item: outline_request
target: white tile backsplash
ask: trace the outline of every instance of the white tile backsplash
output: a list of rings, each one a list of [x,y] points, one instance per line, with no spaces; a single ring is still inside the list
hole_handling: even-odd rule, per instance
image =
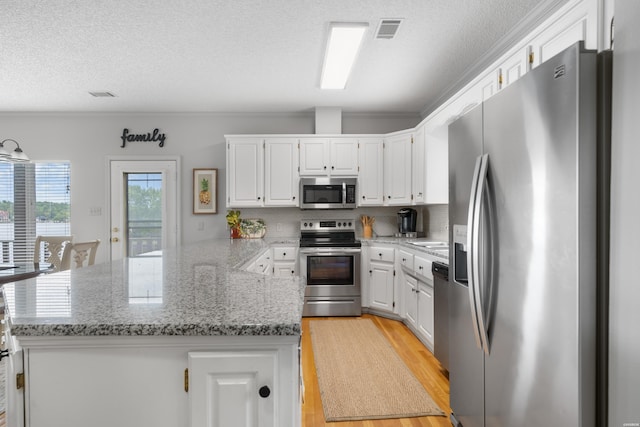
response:
[[[374,236],[392,236],[397,230],[397,213],[402,206],[382,207],[360,208],[352,210],[301,210],[297,208],[279,208],[241,209],[241,218],[260,218],[264,220],[267,226],[267,232],[266,237],[274,238],[283,237],[295,237],[299,236],[300,221],[304,219],[345,219],[354,221],[356,228],[356,236],[362,236],[362,226],[359,217],[366,215],[375,217],[375,222],[373,228]],[[418,211],[417,230],[427,237],[446,241],[448,237],[448,205],[429,205],[425,206],[410,206]]]

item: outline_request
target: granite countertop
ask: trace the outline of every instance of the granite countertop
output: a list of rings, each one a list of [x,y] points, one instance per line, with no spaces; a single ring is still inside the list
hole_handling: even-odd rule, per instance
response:
[[[304,299],[304,280],[299,277],[272,277],[244,271],[240,267],[267,249],[270,244],[287,243],[260,239],[220,239],[200,242],[166,250],[144,257],[130,258],[69,271],[42,275],[35,278],[4,285],[5,317],[12,334],[16,336],[91,336],[101,335],[134,336],[286,335],[300,335],[302,311]]]
[[[382,236],[370,238],[360,238],[362,245],[367,246],[378,244],[391,244],[410,249],[430,255],[436,258],[440,262],[448,265],[449,259],[448,250],[447,252],[439,251],[435,251],[423,246],[412,244],[412,242],[441,242],[441,241],[428,238],[416,238],[396,237],[390,236],[386,237]]]

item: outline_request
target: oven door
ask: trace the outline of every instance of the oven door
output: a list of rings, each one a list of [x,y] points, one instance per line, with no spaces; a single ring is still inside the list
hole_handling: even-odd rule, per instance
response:
[[[300,248],[300,263],[301,275],[306,278],[306,285],[305,297],[339,297],[360,296],[360,266],[361,248]]]

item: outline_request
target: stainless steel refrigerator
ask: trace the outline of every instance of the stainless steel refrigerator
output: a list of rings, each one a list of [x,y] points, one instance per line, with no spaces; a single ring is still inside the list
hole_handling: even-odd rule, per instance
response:
[[[602,285],[598,278],[602,241],[598,233],[599,223],[598,208],[606,202],[606,191],[599,192],[598,186],[602,184],[602,148],[598,84],[598,56],[578,43],[539,66],[453,123],[449,127],[449,175],[450,255],[449,356],[451,424],[467,427],[571,426],[592,427],[596,425],[596,388],[598,347],[597,319],[602,315],[597,306]]]

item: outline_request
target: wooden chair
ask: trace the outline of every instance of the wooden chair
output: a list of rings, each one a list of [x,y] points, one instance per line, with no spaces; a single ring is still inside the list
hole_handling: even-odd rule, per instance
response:
[[[71,268],[71,260],[73,259],[74,263],[73,268],[75,269],[85,267],[85,261],[87,262],[87,266],[94,264],[97,250],[100,243],[99,239],[95,240],[83,242],[73,243],[66,247],[62,257],[61,268],[63,270],[67,270]]]
[[[51,264],[53,272],[62,270],[62,261],[66,247],[70,245],[73,240],[73,236],[37,236],[34,249],[34,263],[41,263],[41,253],[45,256],[44,262]],[[47,253],[49,257],[45,257]]]

